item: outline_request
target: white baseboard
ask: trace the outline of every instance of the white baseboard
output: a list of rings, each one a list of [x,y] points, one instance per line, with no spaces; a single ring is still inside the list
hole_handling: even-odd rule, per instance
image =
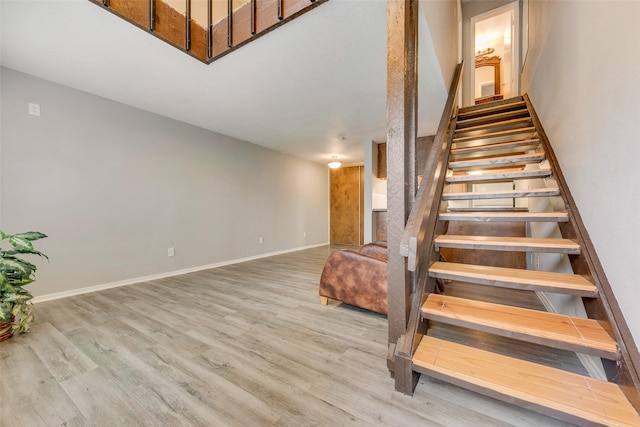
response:
[[[167,272],[158,274],[135,278],[109,283],[76,289],[34,297],[32,303],[39,303],[68,297],[83,294],[139,283],[161,279],[185,274],[249,261],[288,253],[327,245],[330,244],[328,242],[319,244],[295,248],[279,251],[261,254],[249,257],[242,258],[224,261],[217,263],[205,265]]]

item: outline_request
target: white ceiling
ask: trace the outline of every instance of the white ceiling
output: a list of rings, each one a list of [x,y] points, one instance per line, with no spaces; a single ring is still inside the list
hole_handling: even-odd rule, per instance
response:
[[[326,163],[332,155],[337,155],[347,164],[363,161],[363,140],[385,141],[386,136],[386,0],[332,0],[209,65],[205,65],[86,0],[1,0],[0,64],[4,66],[194,125],[317,162]],[[430,103],[420,106],[419,134],[434,133],[446,93],[424,17],[421,15],[420,28],[423,34],[420,45],[421,89]],[[340,141],[338,134],[344,134],[347,139]]]

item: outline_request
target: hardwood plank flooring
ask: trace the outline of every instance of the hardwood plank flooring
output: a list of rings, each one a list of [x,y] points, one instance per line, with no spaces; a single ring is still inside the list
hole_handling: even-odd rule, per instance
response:
[[[323,264],[330,253],[341,246],[320,247],[195,273],[36,304],[34,308],[36,320],[31,333],[19,335],[0,344],[0,426],[426,426],[567,426],[562,422],[428,378],[421,379],[412,398],[396,392],[386,366],[387,317],[332,301],[326,306],[319,304],[318,283]]]

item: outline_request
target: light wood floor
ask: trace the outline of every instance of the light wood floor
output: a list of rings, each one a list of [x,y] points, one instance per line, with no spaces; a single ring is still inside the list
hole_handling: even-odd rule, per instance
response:
[[[567,424],[457,388],[443,382],[422,378],[412,398],[396,392],[386,367],[386,317],[333,302],[323,307],[319,302],[317,282],[325,259],[333,248],[326,246],[181,276],[42,303],[35,305],[36,321],[31,332],[0,343],[0,426],[344,426],[562,426]]]

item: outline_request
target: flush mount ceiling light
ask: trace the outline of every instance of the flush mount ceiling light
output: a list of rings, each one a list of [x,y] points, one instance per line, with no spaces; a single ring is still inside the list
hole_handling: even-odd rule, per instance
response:
[[[328,167],[332,169],[336,169],[340,167],[341,166],[341,162],[337,160],[337,156],[332,156],[331,158],[331,162],[328,163]]]

